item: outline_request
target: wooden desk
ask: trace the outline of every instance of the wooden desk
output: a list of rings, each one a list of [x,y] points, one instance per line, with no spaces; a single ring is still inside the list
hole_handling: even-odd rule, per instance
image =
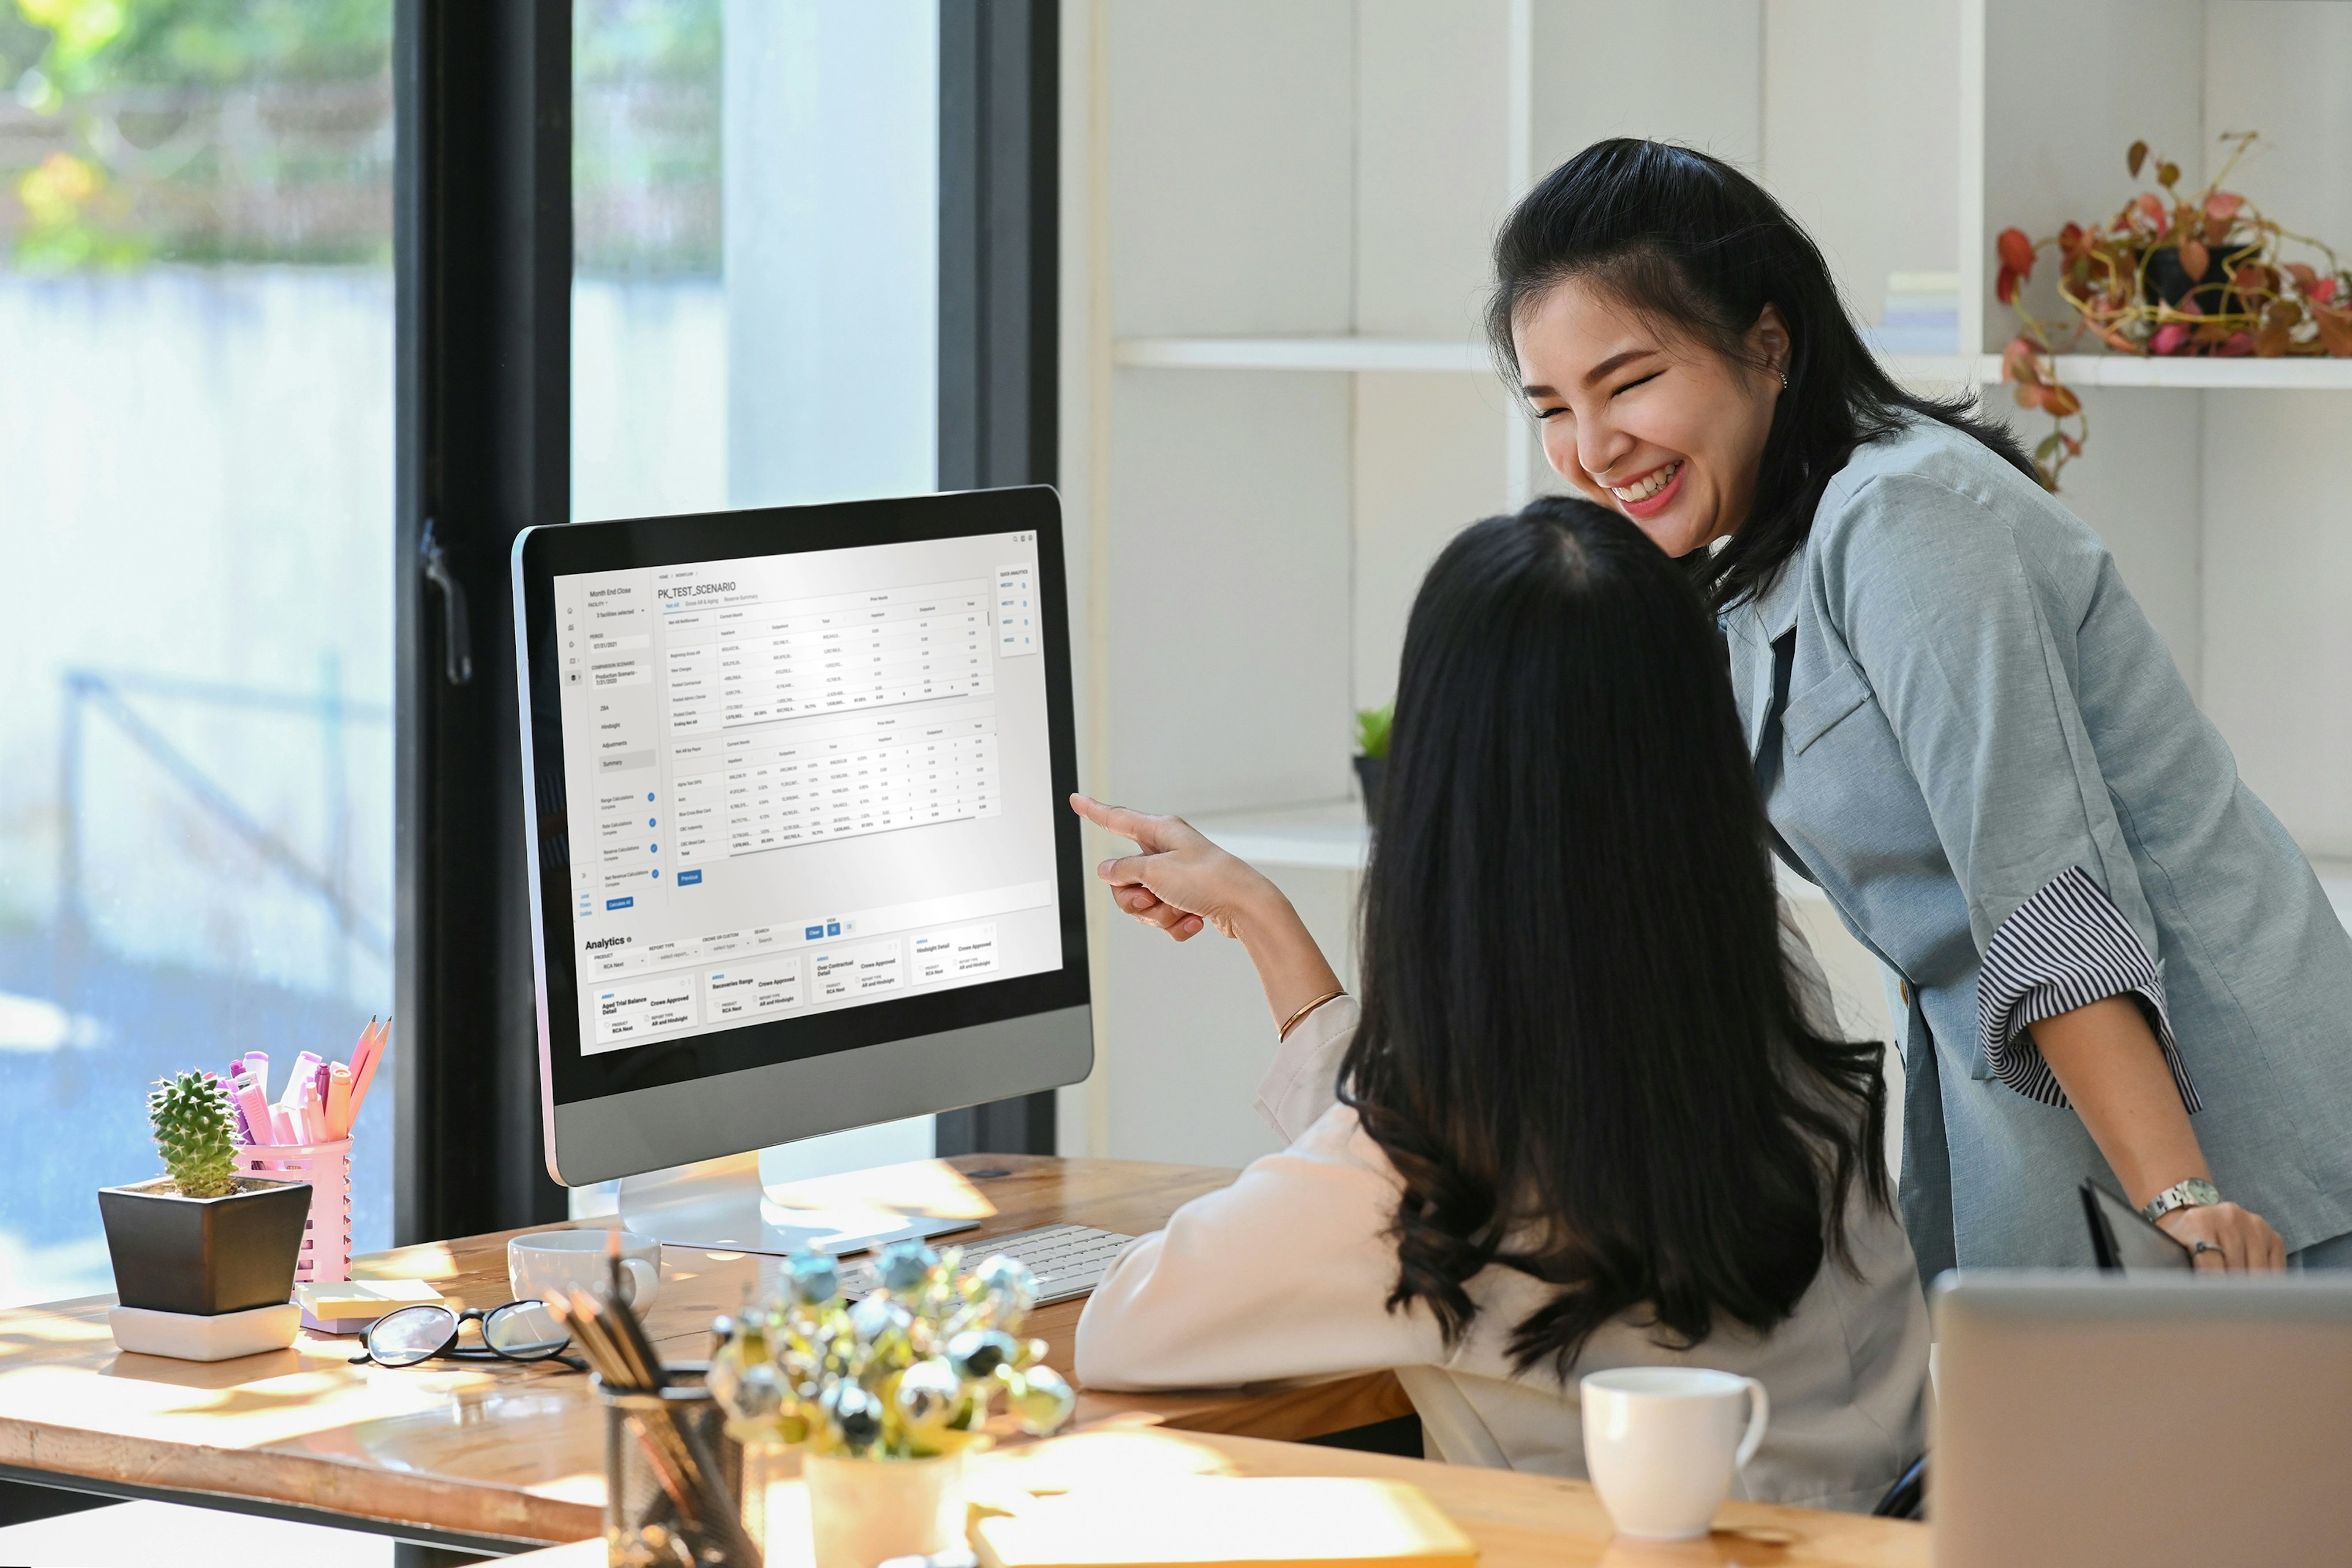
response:
[[[1481,1568],[1927,1568],[1927,1533],[1925,1525],[1769,1505],[1733,1502],[1721,1510],[1715,1532],[1704,1541],[1667,1544],[1619,1544],[1597,1498],[1586,1483],[1243,1437],[1112,1427],[982,1457],[974,1468],[975,1490],[1020,1482],[1033,1472],[1054,1472],[1057,1482],[1113,1470],[1129,1478],[1169,1470],[1263,1476],[1370,1476],[1408,1480],[1420,1487],[1481,1549]],[[516,1559],[518,1568],[604,1568],[605,1546],[601,1538]],[[807,1562],[804,1524],[796,1540],[771,1537],[771,1568],[795,1568]],[[805,1502],[796,1481],[770,1493],[771,1517],[805,1516]]]
[[[488,1551],[583,1539],[602,1531],[602,1424],[586,1375],[559,1368],[452,1362],[404,1370],[349,1366],[356,1341],[307,1334],[290,1350],[207,1365],[118,1352],[106,1323],[110,1297],[0,1311],[0,1476],[128,1498],[156,1498],[383,1531],[406,1539]],[[1136,1235],[1159,1227],[1181,1203],[1229,1184],[1232,1170],[1120,1162],[984,1154],[883,1169],[807,1187],[811,1205],[852,1195],[982,1217],[981,1227],[941,1242],[984,1247],[985,1237],[1065,1220]],[[1078,1423],[1129,1417],[1194,1431],[1280,1438],[1313,1436],[1410,1413],[1396,1380],[1385,1373],[1328,1384],[1167,1395],[1080,1394]],[[667,1249],[664,1289],[647,1324],[670,1360],[701,1359],[711,1317],[739,1308],[767,1259]],[[375,1254],[354,1267],[361,1276],[427,1278],[460,1305],[494,1305],[509,1299],[502,1233]],[[1031,1330],[1052,1344],[1051,1363],[1067,1373],[1080,1301],[1040,1310]]]

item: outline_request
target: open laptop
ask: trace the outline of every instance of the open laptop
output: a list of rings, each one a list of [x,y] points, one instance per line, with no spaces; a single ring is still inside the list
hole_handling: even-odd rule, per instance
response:
[[[2320,1273],[2266,1277],[1969,1270],[1945,1276],[1934,1291],[1938,1349],[1929,1518],[1937,1568],[2204,1567],[2352,1562],[2352,1278]]]

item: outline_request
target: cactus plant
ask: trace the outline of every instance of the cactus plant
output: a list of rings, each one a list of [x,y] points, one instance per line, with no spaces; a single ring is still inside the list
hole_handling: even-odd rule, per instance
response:
[[[220,1197],[236,1190],[235,1124],[231,1103],[223,1084],[211,1073],[188,1070],[169,1080],[159,1080],[148,1101],[154,1139],[177,1193],[191,1198]]]

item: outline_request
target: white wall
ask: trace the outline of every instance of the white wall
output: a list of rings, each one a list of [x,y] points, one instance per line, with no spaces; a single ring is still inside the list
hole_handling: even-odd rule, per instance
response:
[[[2233,746],[2242,776],[2311,855],[2352,858],[2352,446],[2343,435],[2352,418],[2352,393],[2263,391],[2204,394],[2203,705]]]
[[[1958,267],[1958,79],[1954,65],[1961,22],[1958,0],[1765,0],[1762,23],[1762,177],[1821,247],[1854,314],[1866,322],[1881,321],[1886,279],[1891,272],[1949,272]]]
[[[1108,210],[1111,323],[1118,336],[1346,332],[1352,322],[1353,5],[1346,0],[1116,0],[1107,7]]]
[[[1620,135],[1676,140],[1754,170],[1763,149],[1763,79],[1759,68],[1763,21],[1761,0],[1654,0],[1631,6],[1607,0],[1542,0],[1534,9],[1535,96],[1533,120],[1533,169],[1538,176],[1594,141]]]

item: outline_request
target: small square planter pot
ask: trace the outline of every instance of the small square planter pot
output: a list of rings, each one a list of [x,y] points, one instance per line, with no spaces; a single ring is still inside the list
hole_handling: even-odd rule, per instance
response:
[[[1386,761],[1385,756],[1374,757],[1359,754],[1353,758],[1353,765],[1364,800],[1368,820],[1376,820],[1379,813]]]
[[[232,1194],[212,1198],[188,1198],[173,1190],[168,1178],[100,1190],[99,1198],[120,1301],[123,1306],[182,1314],[215,1316],[289,1301],[312,1195],[310,1184],[245,1177]]]

